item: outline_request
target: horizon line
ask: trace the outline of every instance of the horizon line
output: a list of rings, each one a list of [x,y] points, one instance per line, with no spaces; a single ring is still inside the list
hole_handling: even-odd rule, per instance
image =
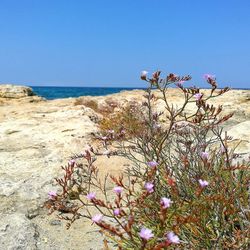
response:
[[[62,88],[66,87],[67,88],[108,88],[125,89],[147,89],[147,87],[123,87],[107,86],[103,87],[97,86],[37,86],[27,85],[25,86],[32,87],[43,87],[41,88],[45,87]],[[246,87],[229,87],[229,89],[238,90],[250,90],[250,88]],[[211,89],[208,87],[197,87],[200,89]],[[171,86],[173,87],[169,87],[172,88],[177,88],[177,86]],[[223,89],[223,87],[219,88],[217,89]]]
[[[58,86],[54,85],[43,85],[45,86],[37,85],[27,85],[25,86],[34,87],[60,87],[58,88],[62,87],[75,88],[126,88],[130,89],[139,88],[143,89],[147,87],[142,87],[136,86],[134,87],[130,86],[132,87],[116,86],[68,86],[64,85],[66,86],[60,85],[61,86],[56,85]]]
[[[17,84],[9,83],[0,83],[0,85],[13,85],[31,87],[31,88],[36,87],[40,87],[44,88],[48,87],[59,88],[65,88],[63,87],[70,88],[108,88],[125,89],[147,89],[147,87],[137,86],[131,86],[127,87],[123,86],[82,86],[76,85],[72,86],[64,85],[66,86],[60,85],[61,86],[55,85],[37,85],[23,84],[15,83]],[[233,87],[231,86],[228,88],[238,90],[250,90],[250,88],[248,87]],[[196,86],[200,89],[209,89],[209,87],[205,87],[205,86],[202,87]],[[220,87],[217,89],[222,89],[225,87]],[[176,86],[172,86],[171,88],[176,88]],[[191,86],[186,86],[189,87]]]

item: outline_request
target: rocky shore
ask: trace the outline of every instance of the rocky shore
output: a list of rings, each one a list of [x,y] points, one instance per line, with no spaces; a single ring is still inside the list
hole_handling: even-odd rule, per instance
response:
[[[143,102],[143,90],[126,91],[116,94],[98,97],[84,97],[52,100],[48,101],[43,98],[34,95],[30,88],[13,86],[0,85],[0,208],[0,249],[39,249],[43,250],[50,249],[70,249],[74,250],[83,249],[102,249],[102,239],[96,228],[86,221],[77,221],[67,232],[64,224],[57,219],[55,215],[48,216],[46,209],[42,206],[47,197],[48,190],[56,190],[54,178],[61,175],[60,166],[65,165],[72,154],[83,152],[85,146],[91,141],[91,133],[98,131],[97,123],[102,117],[101,113],[97,110],[108,109],[114,110],[130,101]],[[225,113],[234,112],[234,116],[228,121],[225,127],[229,134],[236,139],[243,139],[236,151],[247,154],[243,155],[248,158],[250,150],[250,90],[232,90],[222,96],[213,100],[215,106],[223,104]],[[107,159],[104,155],[96,162],[102,175],[109,173],[118,174],[129,164],[118,157]],[[169,89],[169,101],[181,106],[181,95],[177,89]],[[165,110],[161,99],[155,103],[156,110]]]

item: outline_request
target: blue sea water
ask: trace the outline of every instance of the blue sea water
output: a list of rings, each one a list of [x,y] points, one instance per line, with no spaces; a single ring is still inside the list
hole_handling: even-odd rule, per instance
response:
[[[120,92],[125,90],[142,89],[144,88],[124,88],[104,87],[59,87],[31,86],[31,87],[35,93],[39,96],[41,96],[49,100],[73,97],[85,96],[89,95],[90,96],[101,96]],[[250,88],[240,88],[243,90],[247,90]]]
[[[35,93],[39,96],[41,96],[49,100],[56,99],[74,97],[85,96],[89,95],[90,96],[101,96],[120,92],[126,90],[141,89],[139,88],[116,88],[108,87],[110,88],[92,87],[43,87],[37,87],[31,86],[31,87]]]

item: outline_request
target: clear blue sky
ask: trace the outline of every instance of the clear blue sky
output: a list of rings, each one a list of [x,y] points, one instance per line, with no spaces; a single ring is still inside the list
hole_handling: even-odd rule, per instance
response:
[[[201,76],[205,73],[215,74],[222,87],[228,85],[235,88],[250,87],[250,0],[70,0],[0,0],[0,83],[8,83],[47,86],[100,86],[143,87],[145,83],[139,80],[141,70],[153,71],[159,69],[166,73],[189,74],[193,75],[193,83],[202,87],[206,86]]]

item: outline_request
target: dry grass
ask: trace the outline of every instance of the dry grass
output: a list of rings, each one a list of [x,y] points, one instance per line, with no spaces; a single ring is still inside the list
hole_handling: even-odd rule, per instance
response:
[[[134,137],[139,135],[146,129],[145,126],[146,126],[142,119],[143,115],[141,108],[137,104],[133,102],[128,105],[127,106],[120,109],[119,112],[110,113],[108,116],[104,116],[104,118],[100,121],[99,125],[100,131],[101,133],[105,134],[106,131],[110,130],[114,130],[115,133],[120,133],[122,129],[126,131],[126,136],[127,138]]]

